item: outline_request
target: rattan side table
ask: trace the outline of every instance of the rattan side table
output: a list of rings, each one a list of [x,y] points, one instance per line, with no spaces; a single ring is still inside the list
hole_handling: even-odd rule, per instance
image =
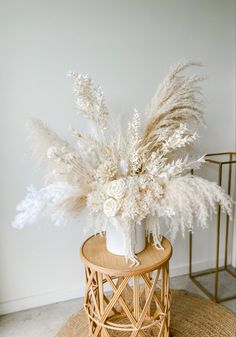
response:
[[[169,277],[169,263],[172,253],[172,247],[170,243],[167,239],[163,239],[163,244],[164,250],[158,250],[149,242],[144,251],[137,255],[141,265],[132,268],[126,263],[124,257],[111,254],[106,249],[105,237],[98,235],[91,237],[85,241],[81,248],[81,257],[85,267],[86,281],[85,302],[84,306],[89,320],[89,337],[103,337],[120,336],[143,337],[152,335],[156,337],[168,337],[170,328],[170,300]]]

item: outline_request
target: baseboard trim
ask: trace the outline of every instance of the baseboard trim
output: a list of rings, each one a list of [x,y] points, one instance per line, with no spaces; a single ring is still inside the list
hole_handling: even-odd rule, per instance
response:
[[[0,315],[16,312],[20,311],[34,308],[50,304],[60,302],[77,298],[82,297],[84,293],[84,286],[80,286],[67,289],[59,289],[50,291],[43,293],[36,294],[29,296],[15,299],[3,302],[0,303]]]
[[[192,267],[192,272],[196,272],[213,268],[215,267],[215,260],[204,260],[202,261],[197,261],[193,262]],[[170,263],[170,276],[173,277],[178,276],[185,275],[189,273],[189,264],[184,264],[175,266],[174,264]],[[224,262],[224,260],[225,259],[221,258],[219,260],[219,265],[222,266],[223,266]],[[230,256],[229,259],[230,261]]]
[[[83,285],[79,285],[68,289],[59,289],[50,291],[43,293],[36,294],[26,297],[19,298],[3,302],[0,302],[0,315],[2,315],[15,312],[34,308],[50,304],[64,301],[81,297],[84,295],[84,289]],[[171,264],[170,273],[172,277],[188,274],[189,270],[189,266],[187,263],[182,265],[177,265]],[[205,270],[214,266],[213,261],[206,261],[195,262],[193,265],[193,271]]]

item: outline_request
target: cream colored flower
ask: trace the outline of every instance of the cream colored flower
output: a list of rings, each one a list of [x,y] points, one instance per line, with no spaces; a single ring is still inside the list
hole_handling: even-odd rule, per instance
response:
[[[118,202],[114,199],[112,198],[110,198],[106,200],[103,205],[103,210],[105,214],[109,217],[112,217],[116,215],[118,211],[119,207],[119,206]]]
[[[112,178],[114,178],[117,172],[117,168],[115,164],[114,163],[110,161],[107,161],[105,162],[99,166],[96,173],[98,178],[99,179],[104,182],[109,181],[107,180],[112,180]]]
[[[107,190],[107,195],[116,199],[117,200],[118,200],[123,198],[125,194],[126,186],[125,179],[119,179],[117,180],[113,180],[113,181],[109,183]]]

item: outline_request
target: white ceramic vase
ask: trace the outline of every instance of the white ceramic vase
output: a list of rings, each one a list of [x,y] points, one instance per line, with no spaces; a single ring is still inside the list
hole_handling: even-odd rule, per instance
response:
[[[113,254],[118,255],[126,255],[125,248],[125,239],[123,234],[121,230],[117,227],[113,225],[109,225],[111,226],[107,226],[106,233],[106,244],[107,250]],[[135,246],[134,253],[137,254],[144,250],[146,245],[145,227],[142,223],[141,225],[137,224],[135,226]]]

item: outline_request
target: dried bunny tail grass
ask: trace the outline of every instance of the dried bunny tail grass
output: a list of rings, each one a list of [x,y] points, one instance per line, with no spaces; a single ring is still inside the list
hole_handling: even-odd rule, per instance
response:
[[[211,219],[213,214],[216,213],[216,207],[219,203],[223,211],[228,213],[231,218],[232,216],[233,202],[229,195],[226,194],[223,189],[214,182],[210,182],[202,178],[190,175],[177,177],[169,181],[166,187],[166,192],[161,202],[162,207],[171,207],[174,215],[168,219],[170,233],[173,240],[180,229],[184,237],[185,229],[192,230],[194,224],[203,228],[208,227],[209,220]]]
[[[83,183],[92,179],[92,172],[85,161],[83,161],[81,155],[66,141],[62,139],[53,131],[48,128],[47,125],[40,120],[35,118],[28,119],[29,138],[32,148],[33,153],[39,160],[44,167],[46,163],[46,180],[49,181],[65,180],[69,183],[77,183],[83,181]]]
[[[147,119],[147,124],[143,134],[142,139],[139,145],[139,154],[141,154],[147,159],[149,156],[151,151],[157,151],[162,145],[158,138],[161,132],[168,132],[169,128],[173,132],[174,129],[178,129],[183,124],[190,125],[193,123],[198,123],[203,121],[203,106],[201,98],[201,89],[197,84],[206,77],[200,76],[194,76],[190,77],[184,76],[178,76],[181,71],[191,66],[199,66],[202,64],[190,61],[188,62],[181,62],[170,69],[170,72],[158,89],[146,111]]]

